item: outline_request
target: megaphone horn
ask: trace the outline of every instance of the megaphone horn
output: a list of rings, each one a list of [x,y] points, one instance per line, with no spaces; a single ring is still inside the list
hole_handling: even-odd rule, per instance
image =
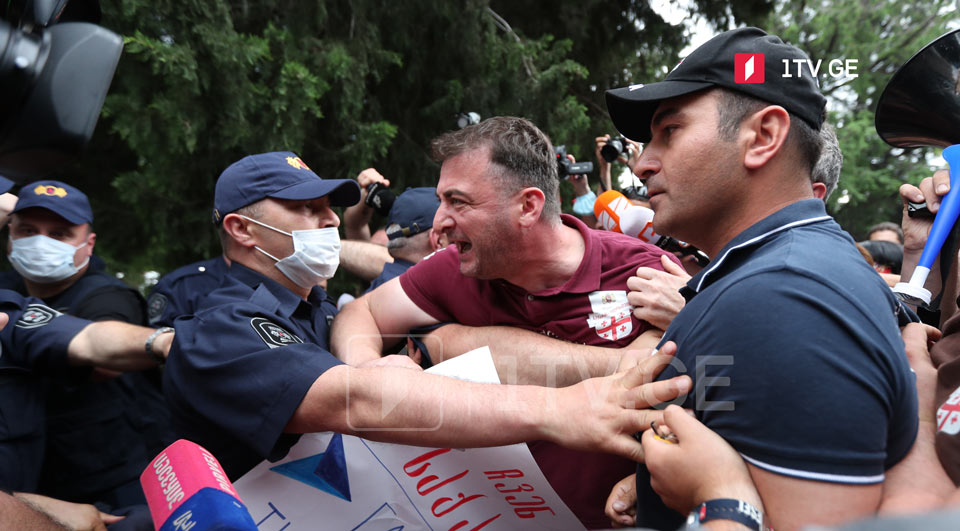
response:
[[[884,141],[895,147],[908,148],[924,146],[945,147],[960,143],[960,53],[960,28],[945,34],[923,48],[895,73],[880,96],[875,117],[876,130]]]
[[[942,201],[916,268],[909,282],[900,282],[892,289],[910,303],[930,303],[931,293],[923,287],[933,263],[960,215],[960,111],[960,29],[945,34],[923,48],[896,72],[880,96],[875,117],[876,129],[883,140],[895,147],[907,148],[925,146],[944,147],[943,158],[949,163],[951,188]]]

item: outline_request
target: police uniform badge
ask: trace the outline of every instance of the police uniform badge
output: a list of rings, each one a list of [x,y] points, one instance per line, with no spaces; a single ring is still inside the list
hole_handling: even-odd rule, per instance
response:
[[[61,313],[47,306],[40,304],[30,304],[24,310],[19,319],[15,324],[16,327],[26,329],[36,328],[45,325],[61,314]]]
[[[277,348],[289,345],[298,344],[302,344],[303,340],[296,335],[288,331],[282,327],[264,318],[257,317],[250,320],[250,323],[253,328],[269,348]]]
[[[169,301],[167,297],[160,293],[153,293],[148,300],[148,319],[150,324],[153,324],[161,318],[167,306]]]

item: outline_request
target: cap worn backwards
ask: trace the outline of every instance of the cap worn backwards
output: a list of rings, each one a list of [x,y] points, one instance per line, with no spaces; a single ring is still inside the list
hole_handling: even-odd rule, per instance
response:
[[[219,224],[225,215],[246,206],[266,198],[294,200],[309,200],[329,196],[331,206],[352,206],[360,200],[360,189],[356,181],[349,179],[322,179],[307,166],[296,154],[289,152],[273,152],[247,156],[229,166],[220,176],[216,184],[213,215],[213,224]]]
[[[84,193],[74,187],[59,181],[45,180],[25,185],[21,188],[17,203],[11,213],[17,213],[30,208],[44,208],[58,215],[74,225],[79,225],[93,222],[93,213],[87,197]]]
[[[433,220],[440,204],[435,187],[419,187],[406,189],[394,202],[388,216],[388,238],[391,240],[402,237],[409,237],[432,228]],[[398,228],[391,230],[395,224]]]
[[[816,130],[820,129],[823,120],[826,101],[819,89],[814,75],[784,77],[777,72],[783,71],[783,61],[808,60],[808,56],[801,50],[757,28],[740,28],[717,35],[693,51],[660,82],[649,84],[638,84],[606,91],[606,100],[608,111],[618,131],[626,137],[641,142],[648,142],[651,138],[650,122],[657,107],[662,100],[681,96],[717,86],[740,92],[783,107],[789,112],[803,120]],[[746,65],[741,64],[741,79],[736,75],[738,55]]]

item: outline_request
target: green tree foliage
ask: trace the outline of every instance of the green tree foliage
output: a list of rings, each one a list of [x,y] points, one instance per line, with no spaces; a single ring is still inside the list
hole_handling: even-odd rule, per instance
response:
[[[559,0],[548,5],[490,0],[382,2],[367,0],[332,2],[321,0],[102,0],[103,25],[125,36],[125,49],[93,141],[84,159],[62,176],[87,191],[93,200],[100,237],[97,250],[113,267],[130,272],[152,269],[164,271],[220,252],[210,217],[215,180],[227,165],[247,154],[272,150],[295,150],[321,177],[353,177],[363,168],[374,166],[392,180],[394,189],[435,184],[439,168],[429,158],[429,140],[454,126],[456,112],[476,111],[483,116],[516,115],[527,116],[581,159],[591,159],[593,136],[614,131],[605,110],[603,90],[637,81],[662,79],[689,38],[681,28],[667,24],[644,0]],[[708,19],[721,23],[764,14],[769,7],[763,0],[733,7],[717,0],[698,1]]]
[[[874,122],[877,100],[893,73],[915,53],[944,32],[951,21],[956,22],[956,0],[904,0],[793,0],[779,3],[763,27],[805,50],[813,61],[823,60],[820,77],[821,87],[828,100],[828,120],[835,124],[844,158],[843,169],[838,190],[829,200],[830,210],[840,223],[857,238],[865,237],[867,227],[881,221],[899,221],[901,207],[897,190],[903,182],[917,182],[933,172],[926,159],[935,150],[927,148],[904,151],[885,144],[876,132]],[[831,59],[855,59],[859,61],[856,78],[835,78],[824,74]]]

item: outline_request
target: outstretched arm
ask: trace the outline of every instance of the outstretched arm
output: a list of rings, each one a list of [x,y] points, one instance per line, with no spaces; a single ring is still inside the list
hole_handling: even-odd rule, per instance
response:
[[[350,365],[356,365],[380,358],[385,344],[390,345],[398,341],[412,328],[436,324],[439,322],[415,305],[405,293],[400,285],[399,278],[395,278],[343,307],[333,323],[331,330],[331,341],[332,353],[341,360]]]
[[[651,421],[661,419],[661,413],[647,408],[687,392],[692,384],[687,376],[656,382],[651,381],[669,362],[670,356],[658,355],[647,359],[634,369],[609,377],[588,380],[562,390],[531,386],[506,386],[471,383],[406,369],[339,366],[329,369],[315,381],[286,427],[287,432],[337,431],[375,440],[435,447],[486,447],[536,440],[547,440],[575,449],[607,452],[638,460],[642,458],[642,447],[631,435],[648,427]]]
[[[69,363],[76,365],[88,365],[118,371],[136,371],[158,366],[158,356],[165,359],[172,343],[174,332],[157,334],[152,344],[153,356],[144,351],[146,340],[157,330],[118,321],[101,321],[92,323],[81,330],[69,343],[67,351]]]
[[[642,334],[625,348],[611,348],[583,345],[545,336],[539,333],[514,327],[501,326],[473,327],[450,323],[431,332],[424,340],[428,348],[431,361],[435,364],[484,346],[489,346],[501,383],[508,384],[534,385],[550,387],[565,387],[590,378],[610,375],[616,372],[625,354],[630,351],[646,351],[656,347],[662,335],[659,329],[652,329]]]
[[[341,243],[340,264],[343,268],[367,281],[372,281],[381,273],[386,263],[392,263],[394,260],[386,247],[366,241],[349,240],[343,239]]]

